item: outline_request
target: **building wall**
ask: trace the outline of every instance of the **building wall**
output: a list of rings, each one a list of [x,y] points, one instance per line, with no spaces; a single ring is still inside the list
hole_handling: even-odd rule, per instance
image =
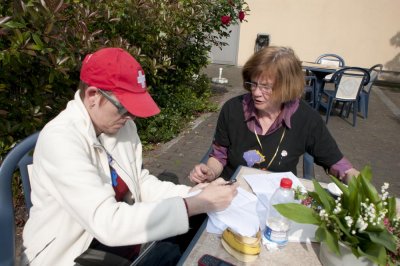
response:
[[[313,61],[322,53],[335,53],[340,55],[345,59],[346,65],[353,66],[369,67],[378,63],[382,63],[385,70],[400,72],[400,0],[277,0],[247,0],[251,11],[246,18],[248,22],[241,23],[238,58],[238,65],[242,66],[254,51],[255,40],[258,33],[270,33],[270,45],[291,46],[302,61]]]

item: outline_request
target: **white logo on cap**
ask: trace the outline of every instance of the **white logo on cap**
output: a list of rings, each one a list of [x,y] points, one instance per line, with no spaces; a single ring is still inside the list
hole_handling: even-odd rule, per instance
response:
[[[138,84],[142,84],[141,85],[144,90],[146,86],[145,74],[144,76],[141,70],[138,71],[138,76],[137,78]]]

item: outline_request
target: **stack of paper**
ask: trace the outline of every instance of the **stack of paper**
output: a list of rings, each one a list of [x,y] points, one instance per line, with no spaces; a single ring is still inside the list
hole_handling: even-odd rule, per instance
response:
[[[297,177],[292,172],[284,172],[282,173],[259,174],[249,175],[244,175],[243,177],[251,187],[255,195],[240,188],[238,189],[239,193],[232,202],[230,206],[225,210],[220,212],[208,213],[209,219],[207,226],[207,231],[211,233],[221,234],[227,227],[244,236],[254,236],[259,229],[264,230],[269,207],[269,201],[272,195],[279,186],[281,178],[286,177],[291,179],[293,183],[292,188],[300,187],[304,191],[306,190]],[[314,241],[316,226],[305,224],[299,224],[292,221],[291,229],[289,233],[289,241],[298,242],[307,242]]]
[[[207,231],[212,233],[221,234],[228,227],[237,233],[244,236],[255,236],[258,231],[260,227],[260,222],[259,218],[257,214],[256,206],[258,201],[256,196],[239,187],[237,196],[233,200],[229,207],[223,211],[217,212],[212,212],[208,213],[209,218],[207,226]]]

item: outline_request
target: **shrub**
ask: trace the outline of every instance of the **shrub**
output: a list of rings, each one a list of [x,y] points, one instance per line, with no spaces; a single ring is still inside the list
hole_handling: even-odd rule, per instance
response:
[[[208,100],[210,93],[209,81],[203,76],[193,79],[208,62],[208,53],[212,45],[223,46],[220,38],[229,36],[228,23],[237,23],[249,9],[243,0],[227,1],[178,0],[140,0],[120,1],[100,0],[96,1],[84,0],[63,1],[59,0],[31,0],[29,1],[5,1],[0,8],[0,67],[0,125],[0,161],[16,141],[38,130],[65,107],[67,101],[71,99],[79,80],[79,72],[82,58],[89,53],[106,46],[122,47],[130,52],[143,66],[150,92],[163,110],[161,115],[145,120],[138,120],[139,132],[144,143],[166,141],[174,137],[185,124],[197,114],[211,109]],[[222,20],[222,16],[230,16],[229,22]]]

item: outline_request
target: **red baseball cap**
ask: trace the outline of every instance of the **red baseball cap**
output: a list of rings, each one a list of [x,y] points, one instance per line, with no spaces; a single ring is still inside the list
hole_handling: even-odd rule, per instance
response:
[[[126,51],[120,48],[104,48],[86,56],[82,64],[80,75],[80,79],[88,85],[96,87],[105,91],[111,91],[122,105],[132,114],[138,117],[149,117],[157,114],[161,111],[148,92],[147,89],[144,71],[138,62]]]

